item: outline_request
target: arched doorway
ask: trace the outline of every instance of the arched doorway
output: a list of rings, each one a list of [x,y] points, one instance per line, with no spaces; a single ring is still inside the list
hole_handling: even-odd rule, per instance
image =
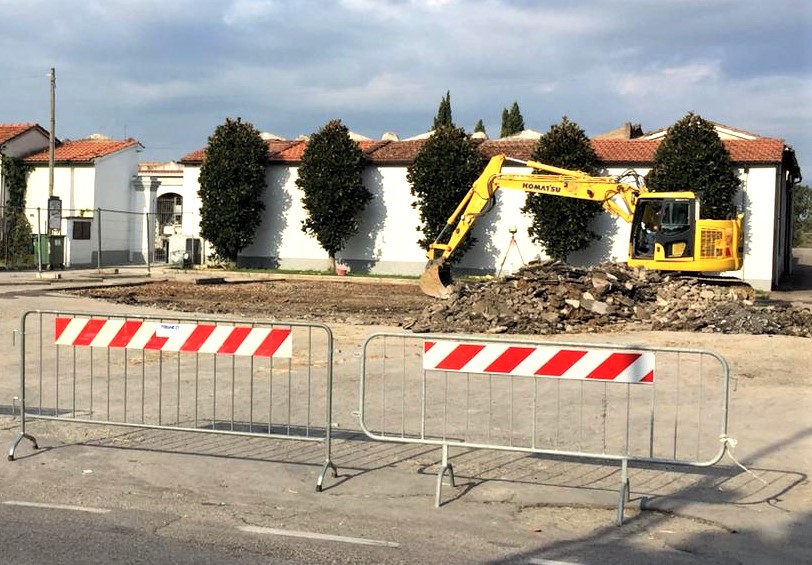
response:
[[[182,233],[183,203],[183,197],[175,193],[167,193],[157,197],[156,201],[155,240],[154,260],[157,262],[168,262],[169,238],[173,235]]]

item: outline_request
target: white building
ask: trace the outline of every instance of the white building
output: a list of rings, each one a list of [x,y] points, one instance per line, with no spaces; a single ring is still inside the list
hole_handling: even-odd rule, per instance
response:
[[[33,123],[10,123],[8,124],[0,124],[0,154],[8,157],[21,158],[49,147],[49,133],[40,126]],[[0,165],[0,206],[6,205],[8,198],[2,167]]]
[[[759,289],[770,290],[791,268],[791,187],[800,180],[800,171],[793,150],[780,139],[764,138],[718,125],[717,130],[730,154],[742,183],[738,204],[745,213],[745,268],[735,274]],[[425,252],[416,242],[422,236],[417,230],[420,222],[407,179],[407,170],[425,139],[399,141],[363,141],[359,144],[369,164],[364,173],[365,184],[374,197],[364,212],[359,233],[350,240],[338,258],[356,271],[383,274],[415,275],[422,272],[426,263]],[[313,238],[302,232],[301,225],[306,216],[295,180],[306,141],[268,140],[270,163],[267,170],[266,210],[255,240],[240,256],[240,265],[292,269],[326,269],[327,255]],[[497,206],[475,224],[472,234],[479,242],[463,258],[457,268],[468,272],[494,273],[504,264],[505,269],[514,270],[524,261],[545,257],[544,251],[526,235],[530,220],[520,212],[526,195],[518,191],[505,191],[497,195]],[[650,170],[656,149],[664,136],[664,130],[644,137],[593,139],[593,146],[606,167],[603,174],[618,175],[630,169],[643,176]],[[592,246],[570,257],[575,264],[592,264],[608,260],[623,261],[627,260],[630,225],[604,214],[595,219],[594,231],[604,236]],[[183,210],[199,209],[198,178],[205,151],[199,150],[184,157]],[[486,159],[500,153],[523,160],[529,159],[536,140],[519,138],[481,142],[479,148]],[[183,225],[184,233],[199,233],[198,224]],[[515,246],[511,246],[511,231],[515,229]]]
[[[45,150],[26,157],[25,162],[35,167],[28,179],[26,204],[29,221],[35,234],[49,234],[48,214],[49,196],[57,197],[62,201],[58,233],[65,236],[64,245],[65,266],[89,266],[145,262],[145,252],[149,248],[150,234],[147,215],[151,205],[150,193],[134,182],[138,172],[138,155],[143,146],[135,139],[113,140],[97,134],[85,139],[66,141],[55,147],[53,193],[49,195],[49,151]],[[102,255],[100,264],[99,249]]]

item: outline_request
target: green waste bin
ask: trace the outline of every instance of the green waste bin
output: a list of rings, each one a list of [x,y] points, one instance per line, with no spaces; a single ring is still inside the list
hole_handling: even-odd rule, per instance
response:
[[[64,242],[65,236],[61,235],[53,235],[48,236],[49,250],[47,263],[50,270],[59,269],[64,269]],[[47,262],[43,261],[43,265]]]
[[[37,265],[45,266],[49,265],[49,235],[33,235],[34,249],[34,260]]]

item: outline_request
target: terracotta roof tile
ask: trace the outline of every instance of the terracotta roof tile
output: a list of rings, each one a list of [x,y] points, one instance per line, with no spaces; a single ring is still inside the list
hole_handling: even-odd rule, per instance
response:
[[[605,163],[633,163],[637,164],[650,163],[653,161],[656,150],[661,141],[644,140],[636,139],[631,140],[611,139],[592,139],[590,143],[596,152],[600,160]]]
[[[171,162],[162,162],[144,161],[139,163],[138,166],[139,173],[147,174],[148,173],[157,173],[165,175],[174,174],[183,174],[183,167],[177,163]]]
[[[196,150],[185,155],[179,160],[180,163],[185,164],[197,164],[202,163],[205,156],[205,148]]]
[[[276,147],[272,146],[272,142],[268,142],[269,148],[269,160],[272,162],[286,162],[290,163],[300,161],[306,144],[303,140],[294,140],[296,141],[273,142]]]
[[[368,153],[367,157],[370,162],[381,165],[390,164],[409,164],[413,162],[418,152],[427,140],[412,140],[408,141],[392,141],[381,147]]]
[[[735,162],[748,163],[762,162],[760,163],[768,163],[781,162],[786,148],[785,142],[781,139],[763,138],[759,138],[751,141],[745,140],[731,140],[723,142],[731,155],[731,159]]]
[[[484,157],[489,159],[495,155],[502,154],[518,159],[527,160],[531,158],[531,153],[537,142],[536,140],[530,140],[520,139],[510,140],[501,139],[497,140],[492,140],[484,141],[480,146],[480,151]]]
[[[5,124],[0,124],[0,145],[20,135],[33,128],[37,127],[37,124],[33,123],[9,123]]]
[[[293,163],[301,161],[302,156],[307,142],[304,140],[267,140],[268,152],[269,161],[275,163]],[[387,140],[371,140],[358,142],[359,147],[367,158],[374,153],[391,142]],[[201,164],[205,156],[206,149],[204,148],[190,153],[184,156],[180,162],[187,164]]]
[[[652,163],[661,140],[631,139],[592,139],[591,143],[601,161],[607,164],[647,165]],[[734,163],[781,163],[786,146],[781,139],[759,138],[755,140],[727,140],[723,141]],[[402,141],[364,141],[359,144],[369,162],[379,165],[407,165],[412,163],[426,139]],[[478,148],[485,159],[501,153],[518,159],[529,160],[536,140],[501,140],[485,140]],[[272,162],[281,163],[285,162],[292,163],[300,161],[307,141],[269,141],[269,156]],[[189,154],[183,158],[181,162],[200,163],[205,153],[203,149]]]
[[[140,145],[138,141],[133,139],[121,140],[122,141],[103,139],[84,139],[63,142],[55,148],[54,161],[60,163],[91,163],[97,158],[112,154],[127,148]],[[26,162],[33,164],[48,163],[50,153],[46,150],[25,158]]]
[[[592,145],[601,160],[606,163],[623,163],[636,164],[651,163],[661,140],[619,140],[601,139],[592,141]],[[754,140],[727,140],[723,141],[734,163],[781,163],[786,145],[782,139],[759,138]]]

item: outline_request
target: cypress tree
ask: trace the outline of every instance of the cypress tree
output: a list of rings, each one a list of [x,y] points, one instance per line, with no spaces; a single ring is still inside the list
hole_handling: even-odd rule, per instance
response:
[[[501,120],[500,138],[504,138],[512,134],[509,121],[510,117],[509,112],[507,108],[503,108]]]
[[[525,124],[518,105],[517,101],[514,102],[509,112],[509,118],[510,126],[512,131],[511,135],[521,133],[525,128]]]
[[[447,91],[446,95],[444,96],[439,105],[437,113],[434,119],[432,129],[437,130],[443,126],[448,126],[453,127],[451,104],[450,97],[450,91]]]
[[[510,109],[504,108],[502,114],[502,123],[500,137],[506,137],[520,133],[526,128],[517,101],[514,101]]]

